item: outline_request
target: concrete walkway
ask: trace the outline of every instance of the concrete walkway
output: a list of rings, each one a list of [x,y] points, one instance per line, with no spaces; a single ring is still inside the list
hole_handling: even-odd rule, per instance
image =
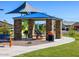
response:
[[[7,56],[12,57],[10,56],[15,56],[23,53],[27,53],[33,51],[40,49],[51,47],[52,47],[64,44],[69,43],[75,41],[75,39],[67,37],[63,37],[62,39],[55,39],[55,41],[53,42],[51,42],[43,44],[31,46],[14,46],[11,48],[7,46],[5,47],[0,47],[0,57],[3,56],[1,57],[5,56],[6,57]]]

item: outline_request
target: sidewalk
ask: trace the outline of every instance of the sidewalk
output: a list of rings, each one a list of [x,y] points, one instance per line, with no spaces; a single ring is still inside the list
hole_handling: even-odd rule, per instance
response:
[[[67,37],[63,37],[62,39],[55,39],[55,41],[54,42],[50,42],[48,43],[42,44],[31,46],[14,46],[11,48],[7,46],[5,47],[0,47],[0,57],[3,56],[1,57],[5,56],[6,57],[7,56],[12,57],[10,56],[15,56],[23,53],[27,53],[33,51],[40,49],[51,47],[52,47],[64,44],[69,43],[75,41],[75,39]]]

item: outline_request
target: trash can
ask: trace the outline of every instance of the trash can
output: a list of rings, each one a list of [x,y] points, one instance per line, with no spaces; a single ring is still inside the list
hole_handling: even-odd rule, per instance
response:
[[[54,41],[54,36],[52,35],[48,35],[48,41]]]
[[[48,31],[48,36],[46,40],[49,41],[54,41],[54,35],[52,31],[50,31],[49,33]]]

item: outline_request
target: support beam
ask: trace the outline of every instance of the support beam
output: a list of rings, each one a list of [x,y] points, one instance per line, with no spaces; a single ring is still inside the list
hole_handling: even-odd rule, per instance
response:
[[[33,33],[33,29],[34,21],[33,19],[28,19],[28,38],[32,38]]]
[[[14,19],[14,40],[22,40],[22,34],[21,36],[22,32],[21,34],[22,28],[22,19]]]
[[[60,20],[56,20],[55,23],[55,31],[56,39],[61,39],[62,31],[62,21]]]
[[[52,31],[52,20],[50,19],[46,19],[46,39],[48,36],[48,32],[51,31]]]

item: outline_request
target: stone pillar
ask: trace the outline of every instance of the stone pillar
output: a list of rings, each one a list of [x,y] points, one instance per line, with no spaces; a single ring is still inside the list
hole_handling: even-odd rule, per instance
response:
[[[56,39],[60,39],[62,34],[62,21],[60,20],[56,20],[55,23],[55,31]]]
[[[33,36],[32,34],[34,40],[35,38],[35,23],[33,26],[33,34],[32,32]]]
[[[33,33],[33,29],[34,21],[33,19],[28,19],[28,38],[32,38]]]
[[[35,35],[35,24],[33,24],[33,35]]]
[[[50,19],[46,19],[46,39],[48,36],[48,32],[51,31],[52,31],[52,20]]]
[[[55,21],[56,20],[52,19],[52,30],[54,37],[55,40]]]
[[[14,40],[22,40],[22,32],[21,34],[22,28],[22,19],[14,19]]]

